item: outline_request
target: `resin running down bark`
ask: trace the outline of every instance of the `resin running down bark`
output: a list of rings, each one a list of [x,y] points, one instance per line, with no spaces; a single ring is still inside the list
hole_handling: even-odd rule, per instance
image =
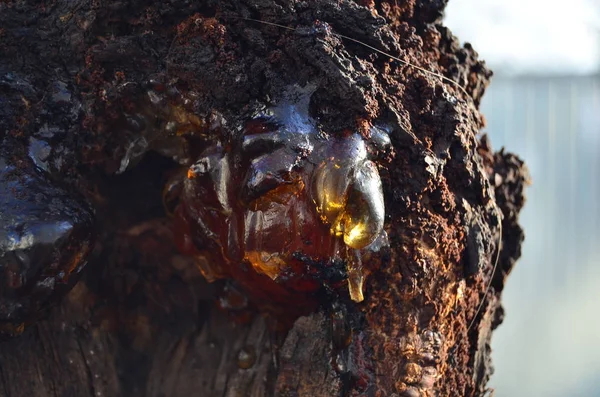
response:
[[[194,257],[207,280],[229,277],[240,283],[250,295],[258,294],[257,302],[279,300],[289,305],[314,293],[324,284],[334,289],[336,283],[323,277],[323,272],[333,269],[341,261],[345,262],[350,296],[356,302],[363,301],[364,274],[372,269],[363,268],[362,258],[367,251],[372,264],[377,263],[373,254],[387,246],[387,236],[383,229],[384,207],[382,187],[377,167],[368,153],[390,152],[389,138],[382,130],[374,128],[380,148],[355,133],[339,138],[329,138],[308,115],[308,106],[312,92],[298,88],[292,89],[273,106],[247,123],[242,136],[232,137],[230,142],[218,141],[207,148],[187,172],[179,208],[176,212],[176,237],[182,252]],[[244,261],[249,263],[253,272],[242,266]]]
[[[495,153],[481,134],[485,122],[477,107],[492,74],[469,44],[462,46],[441,21],[446,1],[136,0],[111,2],[59,0],[52,2],[0,1],[0,141],[2,148],[0,199],[9,198],[10,211],[21,218],[20,230],[33,230],[33,217],[61,230],[48,248],[54,260],[15,261],[0,257],[1,283],[12,288],[0,291],[0,308],[15,299],[32,309],[1,331],[21,335],[1,344],[0,394],[15,396],[289,396],[484,396],[491,371],[491,331],[502,321],[501,292],[520,251],[523,234],[517,222],[528,178],[524,163],[510,153]],[[0,247],[8,247],[14,234],[0,234]]]

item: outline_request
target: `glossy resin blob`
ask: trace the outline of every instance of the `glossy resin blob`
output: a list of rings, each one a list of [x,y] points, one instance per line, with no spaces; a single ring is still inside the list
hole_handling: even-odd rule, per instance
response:
[[[253,118],[244,127],[240,134],[226,142],[217,141],[208,147],[188,170],[175,216],[175,228],[180,249],[196,258],[196,262],[208,280],[231,277],[243,286],[256,301],[279,303],[299,302],[299,296],[308,296],[323,286],[334,288],[347,284],[350,296],[356,303],[363,300],[363,283],[370,266],[363,266],[363,261],[388,243],[383,227],[385,213],[381,179],[372,154],[389,150],[389,137],[381,129],[372,128],[370,140],[354,132],[333,138],[326,135],[308,115],[310,90],[296,89],[277,104]]]
[[[0,334],[15,334],[20,332],[25,324],[36,319],[38,314],[69,291],[78,279],[94,240],[93,214],[85,204],[61,188],[52,184],[41,171],[26,159],[0,152]]]

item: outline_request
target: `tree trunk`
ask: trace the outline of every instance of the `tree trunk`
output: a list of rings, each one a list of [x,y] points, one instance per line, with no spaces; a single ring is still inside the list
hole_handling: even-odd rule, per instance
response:
[[[0,140],[5,164],[16,164],[17,173],[30,173],[76,198],[80,194],[95,211],[96,242],[80,281],[51,311],[33,306],[45,316],[34,323],[29,317],[11,328],[14,336],[0,343],[0,394],[7,396],[328,396],[332,395],[483,396],[492,370],[490,342],[492,330],[502,322],[501,292],[508,274],[519,256],[523,233],[517,222],[528,177],[523,163],[510,153],[493,153],[485,137],[478,135],[485,121],[477,109],[491,74],[468,43],[463,48],[440,21],[446,1],[254,0],[194,1],[86,1],[58,0],[49,2],[3,1],[0,5]],[[287,324],[270,311],[252,309],[256,302],[232,311],[224,293],[245,299],[227,280],[206,283],[192,261],[175,248],[171,218],[166,214],[160,195],[169,176],[178,173],[178,157],[195,156],[193,149],[182,155],[177,134],[166,141],[160,134],[175,120],[179,126],[197,126],[199,118],[221,122],[221,134],[229,134],[248,120],[250,114],[293,85],[314,87],[309,111],[322,130],[335,136],[349,130],[363,133],[372,125],[386,125],[394,151],[379,163],[386,209],[385,229],[390,241],[389,258],[365,280],[365,301],[352,303],[342,290],[319,298],[318,306]]]

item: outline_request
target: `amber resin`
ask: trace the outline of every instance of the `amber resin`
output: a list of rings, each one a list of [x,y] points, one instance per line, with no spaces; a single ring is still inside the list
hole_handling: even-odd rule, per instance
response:
[[[298,296],[313,293],[325,284],[336,288],[345,277],[327,277],[343,264],[351,298],[357,302],[363,301],[363,285],[365,273],[362,262],[365,253],[379,250],[387,241],[383,228],[385,212],[381,181],[377,167],[370,156],[389,144],[389,139],[383,130],[375,129],[370,140],[354,132],[342,137],[328,137],[308,115],[309,90],[296,89],[270,108],[248,122],[239,137],[209,145],[187,171],[175,217],[175,230],[180,250],[195,257],[199,267],[208,280],[232,277],[261,302],[286,303],[298,301]]]

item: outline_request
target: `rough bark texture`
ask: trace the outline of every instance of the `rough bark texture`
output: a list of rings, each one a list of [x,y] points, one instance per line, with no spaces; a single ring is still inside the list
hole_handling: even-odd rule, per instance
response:
[[[523,163],[510,153],[492,153],[486,139],[478,135],[485,122],[477,108],[491,75],[469,44],[462,47],[441,21],[445,0],[355,1],[344,0],[100,1],[0,1],[0,141],[6,151],[38,164],[49,181],[84,196],[96,211],[97,242],[82,279],[61,303],[17,337],[0,343],[0,394],[7,396],[334,396],[338,395],[417,396],[483,396],[491,372],[490,337],[502,320],[500,297],[506,278],[519,255],[523,234],[517,222],[528,177]],[[377,122],[389,126],[394,154],[382,171],[391,253],[389,263],[367,279],[366,300],[358,305],[341,296],[340,302],[323,301],[319,311],[297,319],[290,330],[280,331],[274,318],[245,312],[244,322],[214,304],[223,283],[207,284],[192,264],[175,250],[168,217],[164,213],[160,195],[167,174],[177,168],[174,162],[153,152],[137,157],[131,150],[152,151],[153,145],[138,147],[136,141],[148,130],[123,122],[122,112],[139,106],[151,79],[176,86],[181,97],[194,93],[191,112],[204,117],[218,111],[233,130],[259,105],[291,84],[315,84],[310,110],[324,130],[336,135],[347,129],[362,131]],[[469,96],[455,86],[337,34],[345,35],[458,82]],[[484,295],[498,255],[499,261],[489,294]],[[250,18],[291,27],[286,29],[243,18]],[[350,344],[336,342],[340,335],[349,334]]]

